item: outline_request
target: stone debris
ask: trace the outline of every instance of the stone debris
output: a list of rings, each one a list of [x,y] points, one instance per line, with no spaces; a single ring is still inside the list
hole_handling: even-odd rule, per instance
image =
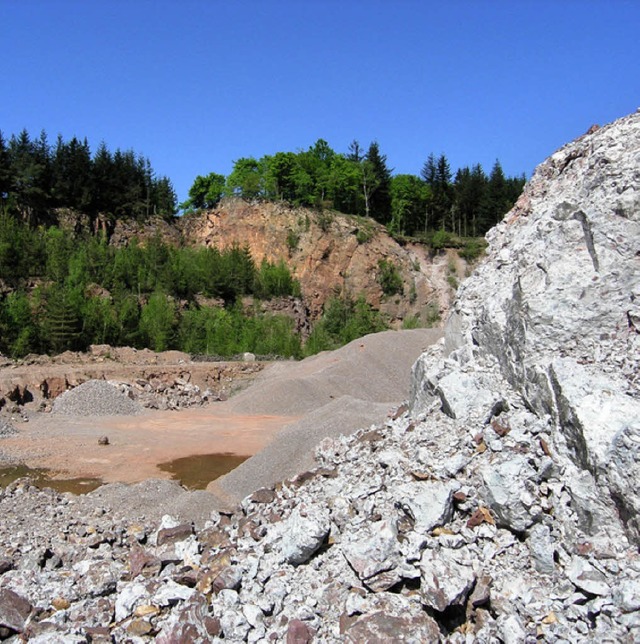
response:
[[[227,396],[223,393],[214,393],[209,387],[203,390],[197,385],[182,377],[156,378],[152,377],[148,379],[137,378],[133,383],[123,382],[114,383],[119,387],[121,392],[135,401],[144,408],[156,410],[175,410],[198,406],[202,406],[215,401],[225,400]]]
[[[637,257],[640,196],[636,191],[637,160],[640,156],[640,112],[568,144],[539,167],[515,208],[490,236],[489,258],[461,289],[446,340],[425,353],[414,367],[411,405],[377,427],[322,441],[316,449],[316,468],[247,496],[235,511],[213,512],[201,527],[166,515],[158,524],[137,513],[112,513],[99,493],[81,499],[35,488],[22,478],[0,491],[0,637],[15,642],[358,642],[640,642],[640,575],[638,502],[639,335],[627,320],[636,320],[640,279]],[[459,395],[455,374],[469,387],[470,406]]]
[[[17,429],[10,421],[0,418],[0,439],[8,437],[14,435],[18,433]]]
[[[63,393],[55,399],[51,410],[52,414],[83,416],[89,417],[98,416],[134,415],[141,412],[141,406],[120,391],[118,387],[106,381],[100,380],[90,380]]]

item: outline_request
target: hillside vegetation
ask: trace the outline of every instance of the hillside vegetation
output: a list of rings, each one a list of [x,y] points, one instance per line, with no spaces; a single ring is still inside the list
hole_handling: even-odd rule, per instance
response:
[[[92,156],[87,141],[57,139],[51,146],[44,132],[36,139],[24,131],[6,141],[0,132],[0,351],[18,358],[29,353],[57,353],[105,343],[229,356],[246,351],[295,357],[338,346],[364,334],[394,326],[422,326],[437,323],[466,267],[440,253],[448,246],[461,246],[460,255],[472,260],[482,251],[482,242],[461,235],[483,233],[515,199],[523,180],[505,178],[498,162],[488,178],[479,166],[459,170],[453,180],[446,156],[429,157],[420,176],[392,175],[375,141],[365,153],[355,141],[347,154],[336,153],[322,139],[306,151],[237,160],[228,178],[214,173],[197,177],[182,208],[187,216],[175,217],[178,207],[170,179],[156,177],[149,160],[131,151],[110,151],[103,142]],[[446,279],[424,273],[437,263],[441,273],[448,261]],[[282,298],[296,298],[301,304],[281,305]]]

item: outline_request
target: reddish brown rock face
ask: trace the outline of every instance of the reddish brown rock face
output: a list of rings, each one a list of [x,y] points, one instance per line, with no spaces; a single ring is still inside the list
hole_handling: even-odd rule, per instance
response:
[[[302,295],[313,319],[321,314],[324,303],[334,294],[348,294],[354,298],[363,293],[369,303],[383,312],[393,321],[399,321],[423,310],[428,303],[433,302],[442,316],[448,310],[454,294],[446,279],[452,265],[461,279],[467,266],[460,258],[445,254],[431,258],[425,248],[409,244],[402,246],[389,236],[384,226],[365,218],[332,213],[328,214],[304,209],[293,209],[274,203],[251,204],[241,201],[226,201],[215,210],[182,220],[184,236],[188,243],[225,249],[235,244],[248,247],[257,265],[264,259],[274,262],[284,260],[301,284]],[[402,276],[404,291],[401,295],[385,296],[378,281],[380,258],[392,262]]]

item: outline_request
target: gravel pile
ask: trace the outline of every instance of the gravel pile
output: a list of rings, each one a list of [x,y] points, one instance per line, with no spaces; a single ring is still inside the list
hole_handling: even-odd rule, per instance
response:
[[[9,422],[0,418],[0,439],[17,434],[18,430]]]
[[[309,413],[344,396],[375,403],[388,402],[393,404],[406,398],[409,390],[411,366],[423,351],[442,336],[442,329],[415,329],[399,331],[389,331],[373,334],[357,339],[335,351],[321,353],[296,363],[286,362],[277,363],[264,370],[249,387],[231,399],[229,405],[237,413],[248,414],[297,415]]]
[[[58,396],[54,402],[52,409],[52,413],[56,414],[82,416],[100,416],[133,415],[140,413],[143,409],[138,403],[132,400],[119,390],[117,386],[102,380],[90,380]]]

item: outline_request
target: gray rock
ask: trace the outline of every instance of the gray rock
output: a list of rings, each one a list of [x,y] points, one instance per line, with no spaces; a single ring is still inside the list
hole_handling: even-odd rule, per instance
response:
[[[447,555],[447,551],[443,550],[436,551],[427,549],[423,554],[420,562],[421,576],[421,582],[420,593],[424,604],[440,612],[452,605],[464,605],[475,581],[476,577],[472,567],[468,565],[460,565]]]
[[[622,582],[614,591],[614,598],[616,603],[624,613],[629,613],[640,610],[640,579],[635,579]]]
[[[537,524],[531,528],[527,541],[535,567],[538,572],[550,574],[554,572],[555,566],[554,556],[555,554],[555,548],[550,529],[547,525]]]
[[[581,590],[592,595],[606,595],[610,593],[610,587],[606,580],[604,574],[597,570],[587,561],[581,557],[574,556],[567,572],[567,576],[576,587]]]
[[[523,644],[526,640],[526,632],[521,619],[518,615],[513,614],[508,616],[501,616],[498,620],[498,626],[502,641],[506,644]]]
[[[523,502],[523,497],[528,493],[526,482],[536,480],[536,471],[529,465],[527,457],[517,455],[501,456],[481,469],[481,475],[487,490],[487,497],[489,505],[498,518],[498,523],[516,532],[522,532],[531,526],[537,517],[530,512],[531,505]]]
[[[284,560],[293,565],[298,565],[307,561],[321,546],[330,532],[330,520],[328,511],[324,508],[315,506],[296,507],[286,520],[277,526],[280,539],[278,549]]]
[[[453,512],[453,493],[459,489],[459,485],[456,481],[440,482],[425,481],[404,484],[398,487],[395,493],[395,497],[400,506],[414,522],[414,529],[423,534],[427,534],[434,528],[442,525],[450,520]]]
[[[455,370],[438,381],[436,392],[440,398],[443,412],[455,419],[467,419],[471,417],[488,418],[492,410],[501,399],[501,395],[483,386],[480,375],[463,373]]]
[[[382,580],[371,579],[380,573],[390,571],[398,566],[401,560],[400,546],[395,523],[388,521],[380,521],[371,524],[361,533],[355,535],[355,540],[342,544],[341,548],[347,560],[362,581],[378,590],[384,590],[395,584],[401,578],[398,574],[388,575]]]

